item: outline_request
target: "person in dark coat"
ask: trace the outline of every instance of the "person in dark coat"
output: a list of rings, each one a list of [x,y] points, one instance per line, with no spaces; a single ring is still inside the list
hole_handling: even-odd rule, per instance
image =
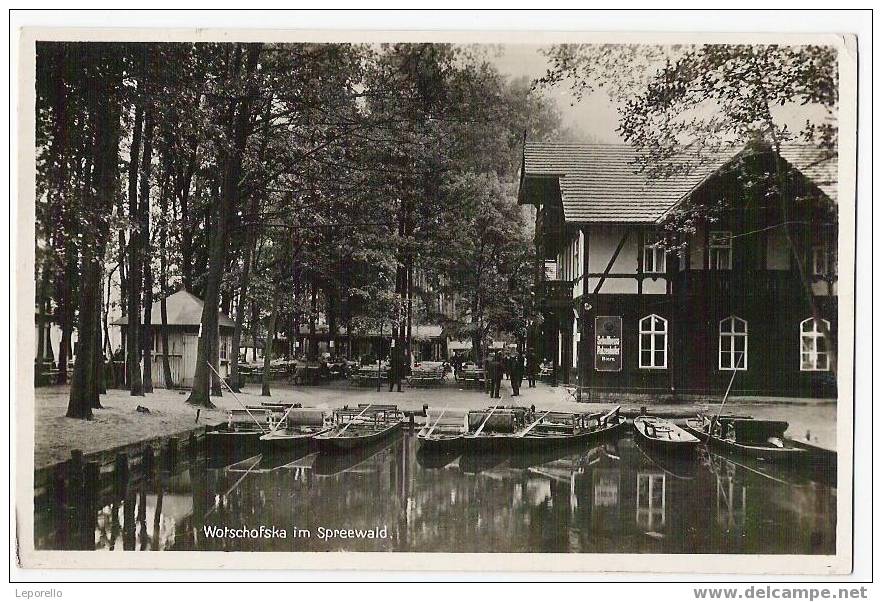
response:
[[[529,388],[535,388],[537,376],[539,369],[538,360],[535,352],[529,352],[526,361],[526,372]]]
[[[493,378],[493,391],[491,396],[494,398],[500,398],[500,388],[503,375],[503,360],[501,352],[497,352],[495,360],[493,362],[494,367],[493,370],[494,373]]]
[[[492,354],[488,354],[484,362],[485,391],[493,398],[493,385],[495,377],[495,368]]]
[[[512,391],[512,396],[518,396],[524,373],[524,364],[525,360],[522,354],[519,353],[513,357],[510,371]]]

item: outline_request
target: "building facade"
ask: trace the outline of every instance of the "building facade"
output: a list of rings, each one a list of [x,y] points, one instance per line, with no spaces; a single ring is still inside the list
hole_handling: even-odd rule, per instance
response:
[[[196,370],[198,345],[201,328],[201,319],[204,303],[200,299],[183,289],[167,297],[166,302],[169,364],[173,383],[166,383],[163,367],[164,350],[161,337],[162,328],[161,309],[161,302],[155,302],[151,308],[151,324],[153,328],[153,335],[151,357],[151,373],[154,386],[165,388],[192,388]],[[218,330],[219,328],[217,369],[222,378],[227,378],[230,371],[230,362],[232,358],[232,336],[235,324],[224,312],[218,312]],[[126,341],[127,317],[123,316],[112,323],[120,328],[123,345]],[[120,354],[126,359],[124,348]]]
[[[747,394],[777,396],[835,397],[835,345],[837,322],[835,157],[808,146],[783,147],[780,157],[764,146],[717,154],[674,175],[661,176],[638,170],[631,147],[619,145],[526,142],[518,200],[536,208],[535,237],[538,258],[535,277],[536,294],[544,318],[530,341],[539,358],[554,362],[558,381],[579,385],[583,395],[638,393],[655,399],[691,395]],[[776,188],[784,191],[779,197],[768,192]]]

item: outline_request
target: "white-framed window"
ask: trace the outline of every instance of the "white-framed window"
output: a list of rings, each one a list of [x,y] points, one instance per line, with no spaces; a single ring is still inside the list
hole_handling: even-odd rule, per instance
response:
[[[710,270],[732,270],[732,235],[731,231],[722,231],[716,230],[709,232],[709,259],[708,266]]]
[[[814,318],[808,318],[800,323],[800,371],[829,371],[830,365],[828,343],[822,329]],[[824,325],[829,333],[830,324],[828,320],[823,320]]]
[[[734,315],[721,320],[719,328],[719,370],[746,370],[748,358],[748,323],[744,320]]]
[[[643,249],[643,264],[644,272],[649,273],[666,273],[666,251],[660,242],[646,243]]]
[[[650,369],[665,369],[667,365],[667,347],[668,325],[667,320],[654,314],[642,318],[639,322],[639,367]]]
[[[837,272],[837,259],[835,249],[829,249],[826,245],[812,246],[812,275],[824,277],[830,275],[835,275]]]
[[[581,275],[580,252],[580,237],[576,236],[572,243],[572,249],[571,256],[572,254],[573,276],[573,280],[578,279]]]

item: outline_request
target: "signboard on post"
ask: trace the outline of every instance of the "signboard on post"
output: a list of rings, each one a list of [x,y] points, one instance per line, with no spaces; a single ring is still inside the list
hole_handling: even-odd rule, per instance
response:
[[[595,321],[595,370],[617,372],[622,370],[622,318],[618,316],[596,316]]]

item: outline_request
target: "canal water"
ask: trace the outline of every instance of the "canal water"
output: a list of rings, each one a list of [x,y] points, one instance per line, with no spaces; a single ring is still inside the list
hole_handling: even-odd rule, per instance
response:
[[[161,473],[134,483],[121,499],[100,498],[93,524],[95,550],[351,551],[454,552],[517,552],[835,554],[836,492],[831,475],[803,474],[716,454],[702,448],[694,459],[671,459],[642,448],[629,437],[556,453],[487,455],[429,456],[420,453],[415,436],[405,433],[372,448],[348,454],[298,453],[280,457],[254,456],[224,460],[197,458],[176,474]],[[58,510],[50,507],[37,511],[37,546],[48,549],[64,546],[52,524]],[[92,544],[86,532],[86,548]]]

